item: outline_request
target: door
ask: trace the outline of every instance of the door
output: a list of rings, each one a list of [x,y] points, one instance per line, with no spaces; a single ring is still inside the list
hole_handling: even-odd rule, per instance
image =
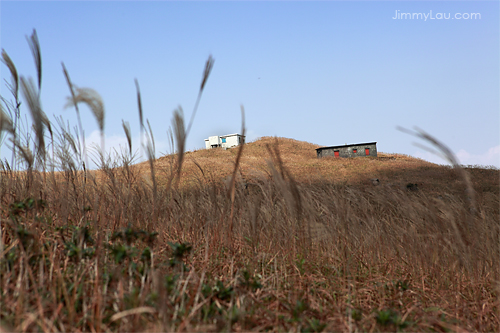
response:
[[[366,156],[370,155],[370,149],[369,148],[365,148],[365,155],[368,155]]]
[[[339,151],[334,151],[334,155],[335,157],[339,157]]]

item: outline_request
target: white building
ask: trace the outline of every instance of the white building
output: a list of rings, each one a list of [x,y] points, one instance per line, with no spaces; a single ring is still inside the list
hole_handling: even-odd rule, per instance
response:
[[[239,134],[228,134],[230,135],[216,136],[211,136],[207,139],[205,139],[205,141],[206,149],[217,148],[219,147],[224,148],[231,148],[239,145],[243,143],[244,143],[245,138],[246,137]]]

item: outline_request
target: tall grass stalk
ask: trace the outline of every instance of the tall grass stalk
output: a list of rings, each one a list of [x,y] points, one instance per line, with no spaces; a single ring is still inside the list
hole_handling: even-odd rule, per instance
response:
[[[13,112],[11,116],[14,120],[14,123],[12,129],[12,133],[13,141],[15,142],[17,138],[16,136],[18,123],[20,116],[20,107],[21,103],[18,96],[19,88],[19,78],[17,70],[13,62],[3,48],[2,51],[2,61],[8,68],[11,74],[11,79],[12,83],[8,87],[10,91],[14,98]],[[16,163],[16,148],[14,144],[12,151],[12,155],[11,166],[14,167]],[[4,99],[2,98],[1,102],[3,103]],[[0,134],[0,140],[3,138]]]
[[[437,151],[433,149],[415,142],[415,145],[423,149],[443,158],[452,165],[459,175],[465,187],[465,200],[468,206],[467,218],[465,220],[463,225],[457,225],[455,219],[449,219],[457,236],[457,241],[463,248],[462,254],[466,256],[466,258],[459,257],[461,264],[466,264],[470,271],[471,260],[470,247],[477,245],[473,243],[477,240],[477,234],[475,228],[475,220],[477,211],[476,207],[475,192],[471,182],[470,177],[466,170],[461,166],[453,152],[443,143],[431,135],[421,129],[417,128],[413,131],[401,127],[397,127],[400,131],[404,132],[423,140],[433,146]]]
[[[236,187],[236,178],[243,151],[244,145],[244,141],[239,147],[235,162],[234,167],[231,178],[229,188],[229,196],[231,200],[231,204],[230,221],[229,225],[230,237],[232,237],[233,228],[234,208],[235,197]],[[241,131],[241,137],[245,138],[246,129],[245,124],[245,113],[243,105],[241,107],[242,124]]]

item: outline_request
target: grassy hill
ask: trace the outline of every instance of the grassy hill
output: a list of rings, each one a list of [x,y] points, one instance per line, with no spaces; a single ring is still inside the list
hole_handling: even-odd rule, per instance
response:
[[[378,152],[378,157],[336,158],[330,157],[318,159],[315,150],[319,145],[287,138],[263,137],[245,145],[239,168],[239,176],[243,177],[244,181],[250,184],[269,178],[270,174],[268,163],[272,160],[267,147],[277,147],[284,165],[296,181],[302,184],[308,184],[327,183],[340,185],[345,184],[358,187],[373,186],[372,179],[379,179],[379,186],[401,189],[406,189],[408,184],[417,184],[418,189],[428,193],[442,194],[463,192],[464,186],[459,176],[451,166],[439,165],[406,155]],[[204,149],[186,153],[182,171],[182,183],[185,185],[217,180],[227,180],[232,174],[238,148],[229,149]],[[479,193],[486,193],[499,194],[499,184],[500,176],[499,170],[477,166],[467,168],[475,189]],[[156,162],[156,169],[161,170],[168,170],[176,156],[170,155],[159,158]],[[147,161],[136,166],[143,172],[149,172],[149,165]]]
[[[234,150],[200,150],[183,154],[187,130],[181,111],[174,111],[173,133],[182,153],[134,165],[126,154],[113,160],[104,155],[99,171],[85,171],[84,131],[80,124],[78,136],[62,120],[52,125],[40,107],[41,61],[36,61],[39,87],[21,78],[22,89],[35,125],[23,126],[24,114],[20,113],[17,91],[13,90],[12,103],[5,103],[14,119],[0,109],[0,132],[5,131],[17,154],[17,164],[0,163],[0,332],[99,332],[152,331],[156,332],[275,331],[311,332],[464,331],[500,332],[500,232],[499,169],[444,167],[403,155],[379,153],[379,158],[316,158],[315,145],[290,139],[264,137]],[[73,104],[88,104],[104,136],[104,109],[101,97],[91,89],[76,89],[63,65]],[[137,84],[140,124],[151,145],[152,133],[144,126],[140,92]],[[35,32],[29,41],[35,60],[40,59],[40,49]],[[210,56],[206,63],[198,99],[214,63]],[[12,62],[4,52],[2,56],[16,83],[19,78]],[[123,122],[126,136],[131,143],[131,129]],[[55,163],[60,171],[49,171]]]
[[[316,158],[315,145],[290,139],[266,137],[244,145],[234,188],[230,182],[239,148],[204,150],[185,153],[180,179],[176,175],[177,154],[135,165],[113,164],[89,173],[69,168],[57,173],[3,171],[0,180],[0,238],[1,331],[7,331],[234,331],[498,331],[500,327],[498,282],[500,277],[499,169],[467,168],[474,191],[468,192],[459,170],[403,155],[379,153],[377,158]]]

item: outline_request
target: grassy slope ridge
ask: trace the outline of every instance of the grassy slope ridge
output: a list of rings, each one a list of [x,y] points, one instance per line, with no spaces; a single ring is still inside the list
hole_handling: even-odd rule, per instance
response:
[[[406,155],[400,154],[391,154],[379,152],[377,158],[360,157],[356,158],[336,158],[330,157],[318,159],[315,150],[319,145],[287,138],[263,137],[245,145],[240,166],[240,174],[249,185],[269,177],[268,165],[270,158],[266,146],[278,145],[282,161],[295,180],[303,184],[311,184],[321,182],[358,186],[373,185],[372,179],[379,179],[380,185],[405,190],[408,184],[417,184],[419,190],[439,194],[452,193],[457,194],[465,190],[461,180],[451,167],[444,165],[439,165]],[[182,174],[183,184],[199,184],[200,180],[226,180],[231,176],[238,148],[226,149],[198,150],[186,153]],[[499,170],[475,166],[466,168],[472,179],[476,192],[483,192],[499,195]],[[168,166],[171,156],[165,156],[156,160],[156,166],[160,169]],[[142,172],[149,172],[148,161],[137,165]]]
[[[150,164],[104,168],[83,178],[83,173],[68,169],[55,175],[34,170],[28,173],[2,172],[0,188],[2,226],[0,329],[21,331],[279,331],[499,331],[499,319],[499,170],[468,168],[476,194],[475,211],[471,210],[461,181],[454,169],[401,155],[379,154],[378,158],[316,159],[313,144],[287,139],[263,138],[244,146],[240,176],[234,197],[229,196],[227,178],[233,169],[237,150],[202,150],[186,154],[179,189],[164,186],[176,156],[166,156],[153,162],[158,185],[151,182]],[[270,157],[268,148],[278,147],[282,163]],[[407,183],[418,184],[418,191],[406,189]],[[374,187],[371,178],[379,178],[380,184]]]

